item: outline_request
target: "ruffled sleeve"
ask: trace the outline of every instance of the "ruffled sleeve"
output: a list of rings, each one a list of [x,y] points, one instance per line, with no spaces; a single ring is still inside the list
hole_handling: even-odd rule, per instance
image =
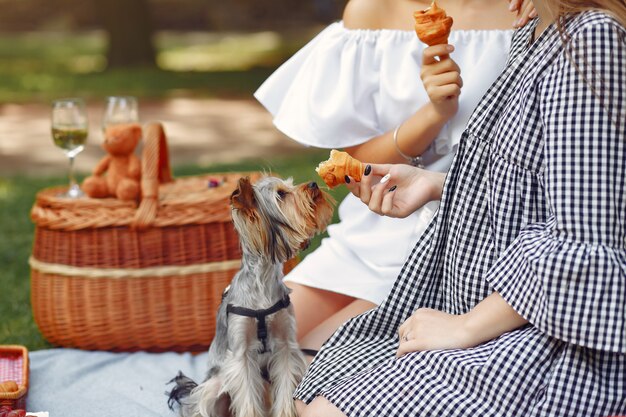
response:
[[[289,137],[303,144],[323,148],[341,148],[361,144],[396,127],[430,100],[420,79],[422,52],[425,46],[417,38],[414,32],[388,29],[348,29],[340,21],[329,26],[274,72],[255,93],[255,97],[274,117],[274,125]],[[442,129],[432,146],[435,155],[446,155],[456,147],[470,115],[481,97],[505,66],[512,30],[451,31],[450,42],[456,46],[452,56],[461,68],[464,84],[457,115]]]
[[[545,222],[528,225],[502,254],[488,273],[487,280],[515,310],[543,332],[561,340],[590,348],[626,353],[626,64],[626,31],[614,21],[607,18],[598,24],[589,25],[573,35],[568,52],[557,58],[541,85],[540,111],[544,130],[544,190],[550,216]]]
[[[286,135],[306,145],[328,148],[353,146],[381,133],[378,125],[378,113],[374,102],[370,97],[378,86],[378,77],[376,67],[372,62],[381,58],[376,56],[375,35],[369,36],[366,31],[346,31],[342,23],[334,23],[318,35],[270,76],[255,93],[255,97],[274,115],[274,124]],[[370,43],[372,47],[363,47],[362,42]]]

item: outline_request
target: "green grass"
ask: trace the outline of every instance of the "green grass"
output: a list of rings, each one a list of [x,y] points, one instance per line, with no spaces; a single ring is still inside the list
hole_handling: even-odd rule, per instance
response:
[[[270,68],[257,68],[245,71],[184,72],[165,71],[159,69],[139,68],[82,74],[53,73],[55,72],[35,73],[4,72],[0,68],[0,102],[49,101],[57,97],[78,96],[88,99],[98,99],[111,95],[132,95],[143,98],[161,98],[174,96],[197,97],[250,97],[252,92],[274,71]]]
[[[30,349],[39,349],[47,346],[37,329],[32,317],[30,302],[28,258],[32,247],[33,226],[29,218],[29,213],[36,190],[59,182],[51,178],[41,179],[17,177],[0,179],[0,243],[0,264],[2,268],[0,274],[0,344],[18,344],[25,345]]]
[[[81,33],[39,32],[0,35],[0,102],[48,101],[56,97],[67,96],[79,96],[89,99],[112,95],[134,95],[144,98],[159,98],[173,96],[249,96],[273,70],[304,44],[316,29],[311,29],[295,34],[280,34],[272,32],[250,33],[158,33],[155,37],[158,68],[138,68],[106,71],[106,37],[103,32],[97,31]]]
[[[43,188],[66,183],[65,177],[36,178],[24,177],[0,178],[0,256],[0,340],[0,344],[24,344],[30,351],[51,347],[40,334],[32,317],[30,301],[30,285],[28,259],[31,251],[34,227],[29,218],[29,212],[33,204],[36,193]],[[317,180],[314,170],[320,160],[327,158],[327,151],[312,151],[304,152],[300,155],[283,158],[244,161],[236,164],[221,164],[208,167],[187,166],[175,169],[175,176],[193,175],[210,172],[246,171],[261,171],[277,174],[283,177],[293,177],[296,183]],[[330,192],[338,202],[347,194],[344,186]],[[317,237],[303,256],[318,247],[321,237]]]

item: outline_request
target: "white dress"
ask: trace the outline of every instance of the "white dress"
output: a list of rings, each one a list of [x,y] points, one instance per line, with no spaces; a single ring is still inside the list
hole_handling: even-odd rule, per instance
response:
[[[342,148],[361,144],[396,127],[429,101],[420,78],[421,53],[425,47],[417,38],[413,31],[348,29],[338,22],[330,25],[273,73],[255,93],[255,98],[272,113],[276,127],[291,138],[305,145],[323,148]],[[319,248],[307,256],[285,279],[294,282],[355,297],[379,304],[388,294],[411,250],[438,208],[438,202],[432,202],[405,219],[394,219],[377,215],[350,193],[338,207],[340,222],[328,227],[329,238],[324,238]],[[456,47],[451,56],[460,67],[463,84],[457,115],[447,123],[424,156],[427,169],[444,172],[448,170],[461,135],[474,108],[487,89],[502,71],[507,61],[512,31],[506,30],[451,31],[449,43]]]

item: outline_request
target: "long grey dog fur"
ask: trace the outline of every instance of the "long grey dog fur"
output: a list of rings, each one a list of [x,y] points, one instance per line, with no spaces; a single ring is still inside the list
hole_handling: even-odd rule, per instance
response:
[[[239,234],[242,251],[242,266],[233,279],[218,309],[215,336],[208,353],[208,372],[205,381],[199,384],[180,373],[172,380],[176,385],[169,394],[169,406],[180,403],[180,416],[185,417],[217,417],[234,415],[238,417],[295,417],[296,413],[292,393],[306,370],[306,363],[296,340],[296,327],[292,304],[268,316],[266,320],[268,331],[266,352],[257,336],[257,324],[254,318],[227,313],[227,304],[258,310],[268,308],[287,296],[290,290],[283,283],[283,263],[307,245],[313,235],[324,230],[332,215],[332,208],[327,196],[313,183],[294,186],[291,180],[285,181],[275,177],[264,177],[252,186],[247,179],[240,180],[238,188],[231,197],[234,225]],[[270,385],[264,378],[264,374],[269,377]]]

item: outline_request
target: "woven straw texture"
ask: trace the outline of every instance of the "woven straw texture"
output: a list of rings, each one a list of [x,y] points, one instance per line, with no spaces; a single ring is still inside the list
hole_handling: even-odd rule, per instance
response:
[[[0,406],[7,405],[15,409],[19,408],[24,409],[26,396],[29,384],[29,371],[28,352],[25,347],[17,345],[0,345],[0,382],[8,380],[12,380],[16,382],[18,386],[18,390],[14,392],[4,392],[0,391]]]
[[[76,348],[122,351],[144,350],[153,351],[192,351],[206,349],[212,340],[215,329],[215,316],[223,291],[239,268],[241,255],[238,238],[231,221],[229,197],[241,176],[249,176],[254,181],[260,177],[260,173],[234,173],[189,177],[171,180],[163,126],[154,123],[144,128],[144,151],[142,157],[142,199],[139,205],[114,199],[98,199],[84,198],[73,200],[57,197],[60,188],[47,189],[38,193],[31,215],[36,226],[31,265],[32,306],[35,320],[43,335],[53,344]],[[208,188],[210,178],[221,182],[218,187]]]

